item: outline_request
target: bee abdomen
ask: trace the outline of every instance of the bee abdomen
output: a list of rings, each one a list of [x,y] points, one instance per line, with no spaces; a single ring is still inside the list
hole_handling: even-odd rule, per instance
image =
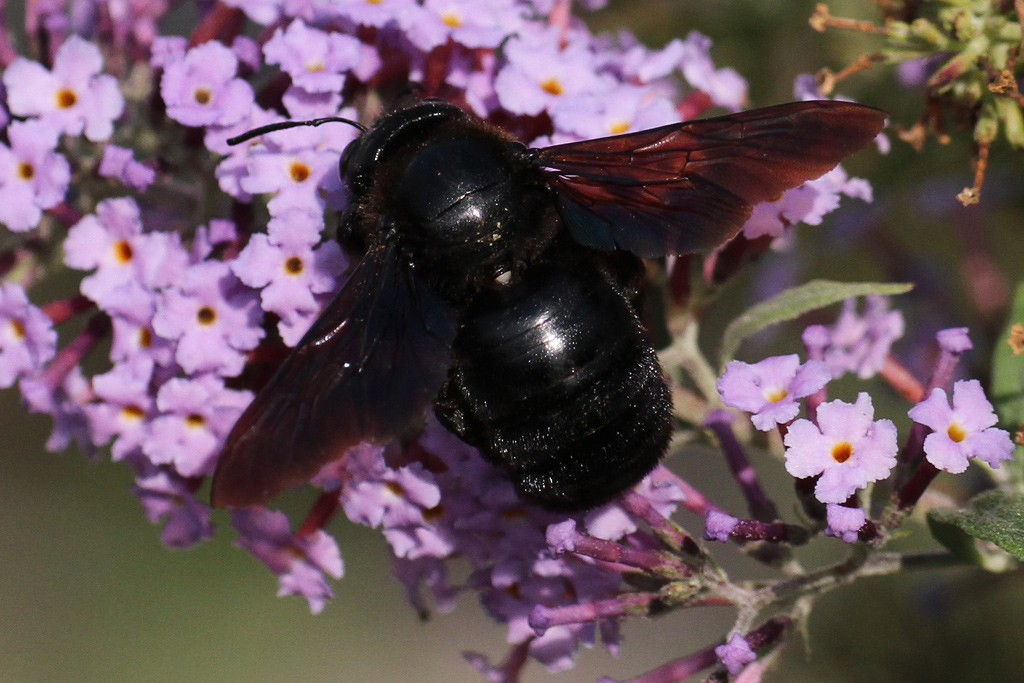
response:
[[[464,317],[454,345],[455,363],[435,408],[441,420],[494,463],[506,467],[522,494],[551,509],[581,509],[605,502],[641,479],[663,456],[671,435],[671,399],[658,362],[629,303],[591,264],[579,263],[568,266],[531,268],[519,282],[496,294],[481,295]]]

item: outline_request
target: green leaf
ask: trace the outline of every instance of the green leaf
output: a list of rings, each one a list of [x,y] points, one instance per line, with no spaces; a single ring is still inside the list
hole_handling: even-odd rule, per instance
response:
[[[970,501],[966,508],[961,510],[947,509],[934,509],[928,513],[928,521],[934,537],[964,559],[977,560],[978,552],[964,549],[963,539],[958,539],[949,527],[957,528],[971,537],[991,542],[1019,559],[1024,560],[1024,494],[993,490],[979,495]]]
[[[742,341],[751,335],[777,323],[792,320],[810,311],[824,307],[848,298],[872,294],[885,295],[897,295],[911,290],[914,285],[907,283],[844,283],[822,280],[816,280],[801,286],[787,290],[768,300],[755,305],[732,321],[724,333],[721,354],[721,367],[733,359]]]

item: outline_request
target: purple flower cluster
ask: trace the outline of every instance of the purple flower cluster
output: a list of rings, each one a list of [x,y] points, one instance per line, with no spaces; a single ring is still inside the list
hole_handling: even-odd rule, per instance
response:
[[[0,219],[17,242],[0,257],[0,387],[18,383],[29,409],[53,416],[52,450],[78,442],[87,453],[109,444],[112,458],[134,467],[137,495],[168,546],[186,547],[214,535],[210,509],[198,495],[234,422],[252,399],[262,373],[300,339],[344,280],[350,264],[330,234],[348,199],[338,173],[338,158],[359,131],[342,124],[277,131],[233,147],[226,140],[263,124],[336,115],[368,123],[411,83],[506,127],[526,143],[543,144],[628,132],[697,116],[712,106],[738,111],[746,102],[746,84],[733,70],[714,67],[708,38],[696,33],[651,51],[624,32],[614,38],[593,36],[561,0],[389,0],[331,3],[308,0],[226,0],[209,13],[191,39],[157,34],[166,2],[76,23],[45,3],[30,9],[30,21],[46,30],[53,53],[13,58],[3,66],[6,144],[0,143]],[[624,572],[651,565],[681,577],[679,563],[661,563],[662,535],[695,554],[695,543],[665,521],[679,503],[709,519],[711,536],[725,541],[739,524],[660,468],[630,493],[631,504],[611,503],[571,522],[521,502],[504,475],[432,421],[411,447],[360,445],[323,470],[313,482],[325,492],[297,530],[283,513],[254,507],[232,514],[239,541],[279,578],[280,594],[302,594],[316,612],[334,595],[327,578],[343,575],[340,549],[322,525],[337,508],[357,523],[380,528],[395,555],[395,570],[418,610],[450,608],[458,591],[477,592],[490,615],[507,626],[509,643],[553,670],[569,667],[580,644],[618,646],[618,612],[606,606],[625,592]],[[902,332],[902,319],[872,303],[864,317],[849,309],[806,364],[791,356],[731,366],[718,385],[727,404],[753,413],[758,429],[789,426],[787,466],[796,477],[817,476],[820,501],[839,504],[868,482],[885,478],[895,461],[895,427],[873,417],[870,398],[820,405],[815,420],[799,420],[799,399],[822,393],[831,376],[875,369]],[[958,383],[950,410],[940,387],[910,415],[935,431],[923,444],[929,461],[954,472],[971,455],[997,465],[1008,447],[978,387]],[[845,195],[870,199],[870,187],[838,170],[755,211],[745,235],[780,234],[781,226],[819,222]],[[63,265],[82,273],[79,295],[37,307],[27,297],[55,245],[63,248]],[[830,532],[852,541],[866,520],[829,507]],[[719,653],[730,671],[749,661],[753,652],[740,637]],[[582,605],[578,615],[537,628],[538,613]],[[243,35],[243,15],[266,28],[258,41]],[[483,672],[496,670],[482,657],[472,658]]]
[[[717,385],[725,405],[750,413],[755,427],[767,431],[777,426],[783,435],[786,471],[794,477],[812,482],[814,499],[827,505],[827,533],[851,543],[859,540],[868,518],[854,501],[855,494],[870,484],[888,479],[898,464],[898,436],[895,424],[887,419],[875,419],[871,395],[862,391],[853,404],[838,400],[822,403],[830,376],[825,362],[813,359],[800,366],[797,355],[769,358],[752,365],[736,361],[730,361]],[[963,328],[940,331],[937,338],[941,352],[928,396],[908,410],[910,419],[932,431],[922,440],[911,435],[900,456],[909,470],[923,458],[933,469],[920,471],[922,476],[932,476],[940,470],[959,474],[968,468],[968,458],[975,457],[994,467],[1011,458],[1014,446],[1007,431],[994,427],[998,419],[978,380],[958,381],[953,387],[952,408],[943,385],[949,383],[956,361],[972,345]],[[900,313],[889,311],[883,298],[871,298],[867,318],[858,318],[853,312],[856,302],[848,299],[835,327],[831,331],[818,325],[807,328],[803,336],[812,356],[828,358],[831,348],[844,359],[838,370],[877,365],[903,327]],[[734,536],[743,521],[716,509],[706,513],[705,539],[725,541]],[[801,407],[796,399],[809,396],[808,418],[795,419]]]

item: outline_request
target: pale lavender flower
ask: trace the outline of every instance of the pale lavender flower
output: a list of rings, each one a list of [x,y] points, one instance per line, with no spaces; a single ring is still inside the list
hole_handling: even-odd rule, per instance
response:
[[[87,417],[83,408],[93,399],[91,384],[82,371],[80,366],[76,365],[64,376],[59,378],[54,382],[44,374],[23,377],[18,384],[25,404],[30,412],[41,413],[51,415],[54,421],[53,429],[46,443],[47,450],[53,452],[65,451],[74,441],[84,453],[91,456],[95,453]]]
[[[132,188],[139,191],[144,191],[156,179],[156,170],[135,160],[132,150],[114,145],[105,145],[103,156],[98,171],[101,176],[115,179]]]
[[[0,387],[6,388],[11,386],[21,377],[39,372],[46,363],[54,357],[56,351],[57,335],[52,322],[41,310],[30,302],[22,287],[14,283],[0,283]]]
[[[832,377],[824,363],[812,360],[801,365],[797,354],[771,357],[750,365],[741,361],[730,361],[716,386],[725,405],[752,413],[751,420],[759,430],[767,431],[779,424],[785,424],[796,418],[799,411],[798,399],[811,395],[824,387]]]
[[[414,45],[425,52],[444,44],[450,39],[469,48],[496,48],[507,36],[516,34],[525,24],[522,16],[524,7],[513,0],[491,0],[485,3],[478,0],[424,0],[422,12],[417,16],[417,20],[408,26],[408,36]]]
[[[423,12],[422,8],[416,0],[377,0],[373,2],[348,2],[336,7],[338,14],[357,24],[382,28],[393,22],[404,29],[414,25],[419,19]]]
[[[165,469],[150,465],[143,468],[144,472],[136,477],[133,491],[140,500],[147,518],[152,523],[165,521],[160,540],[170,548],[187,548],[213,536],[214,528],[210,518],[210,510],[208,506],[197,501],[192,490],[180,476]]]
[[[304,127],[281,131],[265,136],[267,146],[249,149],[247,175],[238,179],[239,188],[250,194],[270,193],[275,194],[267,204],[271,214],[277,216],[294,209],[322,214],[328,206],[330,196],[339,197],[344,195],[338,171],[338,154],[358,132],[350,126],[339,124],[334,126]]]
[[[505,45],[506,64],[497,74],[494,83],[495,91],[502,106],[511,113],[536,115],[546,110],[553,111],[562,97],[595,93],[609,90],[613,84],[611,77],[598,72],[594,55],[581,43],[571,43],[561,50],[552,35],[557,29],[551,27],[510,39]]]
[[[325,574],[339,579],[344,573],[344,567],[339,549],[335,540],[324,531],[316,531],[310,534],[298,535],[291,532],[288,519],[283,513],[259,508],[248,508],[232,513],[232,522],[239,535],[237,545],[248,549],[267,566],[279,579],[279,596],[290,595],[301,595],[306,598],[313,613],[319,613],[333,595],[333,591],[327,583]]]
[[[861,379],[872,377],[884,367],[885,360],[894,341],[903,336],[905,328],[902,314],[896,310],[889,310],[888,298],[875,295],[867,296],[863,315],[857,314],[857,299],[846,299],[843,309],[835,324],[830,329],[830,343],[825,353],[825,361],[834,377],[838,378],[847,372],[856,372]]]
[[[164,290],[152,323],[154,330],[163,337],[178,341],[175,358],[187,373],[216,372],[225,376],[235,376],[241,372],[245,363],[245,352],[256,347],[265,334],[260,326],[261,313],[258,304],[258,295],[252,290],[244,287],[227,264],[219,261],[205,261],[192,266],[186,271],[179,288]]]
[[[746,104],[747,93],[746,82],[736,71],[730,68],[716,69],[710,57],[711,39],[693,30],[683,42],[680,57],[680,68],[687,81],[692,85],[708,94],[715,104],[736,111]]]
[[[716,540],[722,542],[727,542],[731,534],[739,522],[739,519],[730,515],[714,510],[709,510],[705,518],[705,525],[704,538],[707,540]]]
[[[54,207],[63,200],[71,179],[71,168],[66,158],[55,151],[60,130],[52,125],[38,121],[33,120],[25,122],[14,121],[7,129],[10,147],[0,143],[0,221],[13,231],[22,232],[37,227],[42,217],[42,210]]]
[[[715,653],[731,675],[735,676],[740,673],[747,664],[755,660],[757,656],[745,638],[737,633],[732,635],[728,642],[715,648]]]
[[[161,414],[150,422],[149,429],[142,442],[143,451],[150,461],[159,465],[172,465],[177,472],[186,477],[201,476],[210,474],[223,441],[242,411],[252,399],[252,392],[226,389],[222,378],[207,373],[193,379],[173,378],[160,387],[155,404]]]
[[[19,57],[4,71],[3,79],[8,91],[8,106],[12,114],[23,116],[39,116],[45,122],[70,135],[84,134],[92,141],[108,140],[113,131],[113,122],[123,112],[124,100],[115,77],[102,73],[103,59],[98,46],[72,34],[56,52],[52,71],[33,61]]]
[[[648,129],[678,121],[678,115],[670,101],[658,93],[654,88],[621,83],[607,94],[595,95],[590,94],[565,98],[557,104],[552,113],[552,119],[557,131],[561,132],[566,139],[590,139]],[[554,136],[554,143],[563,141],[558,136]]]
[[[909,417],[933,430],[924,440],[925,458],[937,468],[952,473],[961,473],[968,468],[968,458],[976,457],[997,468],[1002,461],[1012,459],[1013,443],[1007,431],[994,427],[998,419],[978,380],[961,380],[954,383],[951,407],[945,391],[936,387],[928,397],[909,411]]]
[[[784,441],[787,472],[798,479],[821,475],[815,487],[815,497],[823,503],[841,503],[869,483],[886,478],[896,463],[897,432],[894,424],[888,420],[873,420],[873,409],[871,397],[861,391],[855,404],[849,404],[838,400],[822,404],[817,411],[817,424],[805,419],[798,419],[790,425]]]
[[[80,269],[96,269],[95,273],[82,280],[81,292],[103,307],[125,296],[126,289],[141,288],[152,289],[166,287],[179,282],[184,275],[188,259],[177,233],[157,232],[146,234],[142,233],[142,220],[138,205],[134,199],[121,197],[103,200],[96,206],[96,213],[85,216],[69,230],[64,246],[66,265]]]
[[[290,76],[294,85],[310,93],[337,93],[343,89],[346,79],[346,73],[354,69],[363,60],[364,44],[354,37],[334,32],[327,33],[307,26],[302,20],[294,20],[286,29],[278,28],[271,39],[264,45],[263,50],[267,63],[280,65],[281,69]]]
[[[859,532],[866,522],[866,514],[863,509],[847,507],[836,504],[828,504],[826,510],[827,527],[824,534],[842,539],[845,543],[856,543],[859,538]]]
[[[155,401],[148,388],[153,375],[154,363],[149,357],[138,355],[128,362],[116,364],[110,371],[92,377],[92,389],[98,401],[85,406],[85,413],[88,417],[93,441],[97,445],[102,445],[117,437],[111,448],[112,459],[116,461],[141,452],[141,444],[146,434],[147,420],[153,416]]]
[[[806,182],[802,185],[787,191],[778,201],[756,204],[753,213],[743,227],[743,235],[748,239],[755,239],[766,235],[776,238],[783,236],[786,228],[800,222],[810,225],[820,225],[824,216],[838,208],[841,195],[870,202],[872,198],[870,185],[862,178],[849,178],[845,170],[838,166],[822,176]]]
[[[251,86],[246,82],[235,77],[238,67],[238,59],[230,49],[214,40],[188,50],[182,58],[174,60],[166,65],[160,86],[161,95],[167,106],[167,115],[187,126],[226,126],[239,122],[248,114],[254,103],[254,97]]]
[[[262,289],[260,295],[263,310],[280,315],[279,331],[287,345],[294,346],[319,313],[321,305],[313,296],[337,291],[338,277],[347,263],[336,241],[328,241],[318,246],[323,215],[300,209],[292,209],[270,220],[267,235],[252,235],[248,244],[230,266],[233,271],[246,286]]]

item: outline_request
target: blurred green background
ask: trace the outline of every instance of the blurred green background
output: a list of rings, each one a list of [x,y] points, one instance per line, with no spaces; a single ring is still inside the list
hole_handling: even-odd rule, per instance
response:
[[[385,544],[380,534],[337,519],[332,525],[346,563],[346,576],[334,585],[338,597],[318,616],[310,616],[304,599],[275,597],[277,581],[247,553],[233,547],[225,515],[215,513],[224,534],[185,553],[165,549],[132,494],[129,468],[100,459],[92,463],[75,451],[51,455],[43,450],[50,420],[25,414],[12,390],[0,396],[0,682],[101,681],[214,681],[457,682],[482,680],[460,657],[461,650],[481,650],[496,660],[504,656],[504,628],[487,620],[473,598],[463,597],[456,612],[419,623],[392,575]],[[720,317],[708,322],[707,341],[713,345],[717,328],[747,301],[762,295],[775,269],[801,281],[822,274],[841,279],[916,280],[919,289],[898,303],[907,311],[909,338],[937,326],[970,325],[976,346],[964,374],[986,378],[988,356],[1005,311],[1007,287],[1023,278],[1022,155],[997,144],[981,207],[963,209],[952,197],[972,180],[969,139],[961,133],[948,147],[929,143],[920,154],[896,140],[888,157],[864,152],[846,166],[871,180],[877,201],[868,207],[853,201],[819,227],[798,230],[798,255],[770,254],[726,294]],[[1024,638],[1020,631],[1024,586],[1021,573],[996,576],[960,569],[906,577],[874,579],[835,592],[817,604],[807,645],[794,638],[781,666],[768,680],[802,683],[960,683],[1024,681]],[[814,2],[620,0],[589,19],[597,31],[629,27],[652,47],[696,29],[713,38],[716,65],[734,67],[750,81],[751,107],[790,100],[793,77],[826,66],[839,70],[858,54],[878,47],[869,37],[842,32],[815,33],[807,24]],[[592,682],[603,675],[624,679],[715,642],[732,623],[730,611],[705,609],[626,623],[622,657],[614,660],[600,648],[580,654],[576,668],[553,676],[532,667],[524,681]],[[895,120],[909,125],[921,111],[921,95],[897,86],[891,68],[877,67],[842,84],[841,93],[891,111]],[[671,462],[725,504],[739,502],[719,462],[689,454]],[[830,2],[834,14],[872,18],[870,2]],[[722,548],[734,576],[765,576],[731,549]],[[922,527],[916,526],[907,546],[930,547]],[[825,542],[809,560],[826,561],[837,544]],[[775,342],[788,353],[797,349],[791,334]],[[928,358],[909,357],[910,366],[926,373]],[[765,464],[767,476],[781,476],[779,465]],[[683,523],[698,533],[702,523],[686,517]]]

